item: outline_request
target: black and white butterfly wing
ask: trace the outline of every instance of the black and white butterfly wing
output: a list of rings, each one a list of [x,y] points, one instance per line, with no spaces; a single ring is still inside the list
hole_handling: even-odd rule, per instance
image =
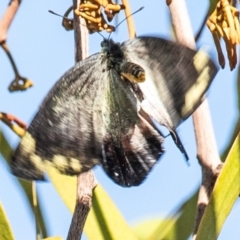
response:
[[[163,140],[156,130],[142,117],[138,114],[139,108],[139,103],[131,91],[129,85],[129,81],[123,81],[115,70],[112,70],[108,76],[109,80],[105,86],[106,91],[105,94],[103,106],[103,121],[104,125],[103,152],[103,156],[102,165],[107,174],[117,183],[123,186],[128,186],[139,185],[145,178],[163,152],[161,144]]]
[[[183,153],[188,158],[175,129],[183,119],[184,120],[192,114],[201,103],[203,95],[204,95],[217,72],[217,69],[215,65],[204,51],[195,51],[174,42],[159,38],[149,37],[141,37],[126,41],[121,46],[126,59],[141,66],[145,71],[146,80],[142,83],[138,84],[145,98],[141,104],[142,109],[149,115],[162,125],[166,126],[169,130],[176,144]]]
[[[123,43],[121,46],[125,56],[128,60],[139,65],[145,70],[146,81],[138,85],[146,98],[142,103],[143,109],[156,119],[159,123],[171,128],[176,128],[180,122],[190,116],[199,105],[200,105],[202,96],[204,95],[217,72],[217,68],[205,52],[201,51],[197,52],[174,42],[159,38],[149,37],[142,37],[129,40]]]
[[[44,166],[43,161],[48,160],[61,171],[67,173],[72,174],[86,170],[94,166],[98,161],[101,154],[101,147],[99,140],[102,136],[102,126],[95,121],[96,116],[93,112],[94,105],[99,98],[102,98],[101,93],[101,85],[97,80],[96,68],[99,55],[95,55],[79,63],[71,69],[59,80],[48,94],[21,141],[13,157],[12,166],[13,173],[17,176],[27,179],[43,179]]]
[[[104,169],[113,180],[120,185],[125,186],[139,185],[144,179],[163,152],[161,146],[162,138],[154,128],[143,118],[138,113],[139,103],[129,88],[129,82],[120,78],[120,76],[114,69],[110,70],[107,61],[102,59],[101,54],[97,54],[79,63],[65,74],[56,84],[47,96],[29,127],[25,135],[22,139],[13,157],[12,166],[12,171],[16,176],[31,180],[36,179],[43,179],[43,175],[45,163],[53,164],[60,172],[67,174],[77,174],[89,170],[96,164],[101,163]]]

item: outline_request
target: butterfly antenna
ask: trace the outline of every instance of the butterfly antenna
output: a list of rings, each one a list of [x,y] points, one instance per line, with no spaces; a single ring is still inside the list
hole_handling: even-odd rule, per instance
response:
[[[97,32],[104,40],[105,38],[100,32]]]
[[[49,10],[47,11],[52,14],[63,18],[69,21],[73,21],[71,20],[75,21],[74,20],[67,17],[54,12],[55,11]],[[104,40],[105,38],[101,33],[97,32]],[[81,25],[86,27],[86,25],[82,24]]]
[[[144,9],[143,5],[142,7],[141,7],[137,10],[129,15],[121,21],[119,22],[115,28],[116,30],[120,24],[121,24],[130,17],[135,14]],[[108,40],[109,40],[112,33],[112,31],[109,35]]]
[[[52,10],[48,10],[48,12],[52,14],[63,18],[70,21],[73,20],[69,18],[54,12]]]

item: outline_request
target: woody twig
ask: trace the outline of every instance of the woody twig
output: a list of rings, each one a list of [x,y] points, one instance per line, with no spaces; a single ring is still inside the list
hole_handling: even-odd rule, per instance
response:
[[[6,43],[7,39],[7,33],[10,26],[20,5],[21,1],[22,0],[11,0],[9,4],[0,21],[0,44],[3,49],[6,53],[10,61],[14,71],[15,75],[15,77],[9,87],[9,91],[13,92],[11,91],[25,90],[33,85],[33,83],[28,79],[21,76],[20,76],[13,58],[8,48]]]
[[[10,114],[6,113],[0,112],[0,120],[2,121],[8,126],[20,137],[22,137],[24,135],[26,128],[26,124],[22,121],[20,120],[16,117]]]
[[[222,163],[219,156],[215,139],[207,100],[206,98],[194,113],[193,115],[193,119],[195,134],[197,146],[197,157],[202,168],[202,184],[199,191],[196,216],[195,225],[193,232],[193,239],[195,239],[197,233],[198,227],[202,217],[204,210],[207,205],[216,180],[219,174],[222,167]],[[169,7],[176,36],[178,41],[182,44],[190,48],[195,49],[195,42],[186,6],[185,0],[173,0]]]

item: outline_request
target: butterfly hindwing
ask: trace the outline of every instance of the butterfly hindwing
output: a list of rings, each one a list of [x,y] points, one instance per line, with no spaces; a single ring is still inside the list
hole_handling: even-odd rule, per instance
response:
[[[130,90],[130,82],[122,80],[119,75],[115,70],[112,70],[108,77],[109,81],[106,82],[105,103],[103,108],[103,112],[105,127],[105,132],[103,140],[103,156],[102,165],[104,169],[111,178],[120,185],[127,186],[139,185],[145,178],[163,152],[161,144],[162,144],[163,139],[153,127],[144,119],[138,114],[139,103],[138,101]]]

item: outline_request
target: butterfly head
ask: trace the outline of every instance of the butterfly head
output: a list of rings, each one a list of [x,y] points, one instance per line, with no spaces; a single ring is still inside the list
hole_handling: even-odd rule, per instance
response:
[[[105,39],[101,42],[102,52],[102,53],[106,55],[107,57],[111,57],[114,56],[114,58],[123,58],[124,55],[120,47],[120,44],[119,43],[115,43],[112,39]]]

